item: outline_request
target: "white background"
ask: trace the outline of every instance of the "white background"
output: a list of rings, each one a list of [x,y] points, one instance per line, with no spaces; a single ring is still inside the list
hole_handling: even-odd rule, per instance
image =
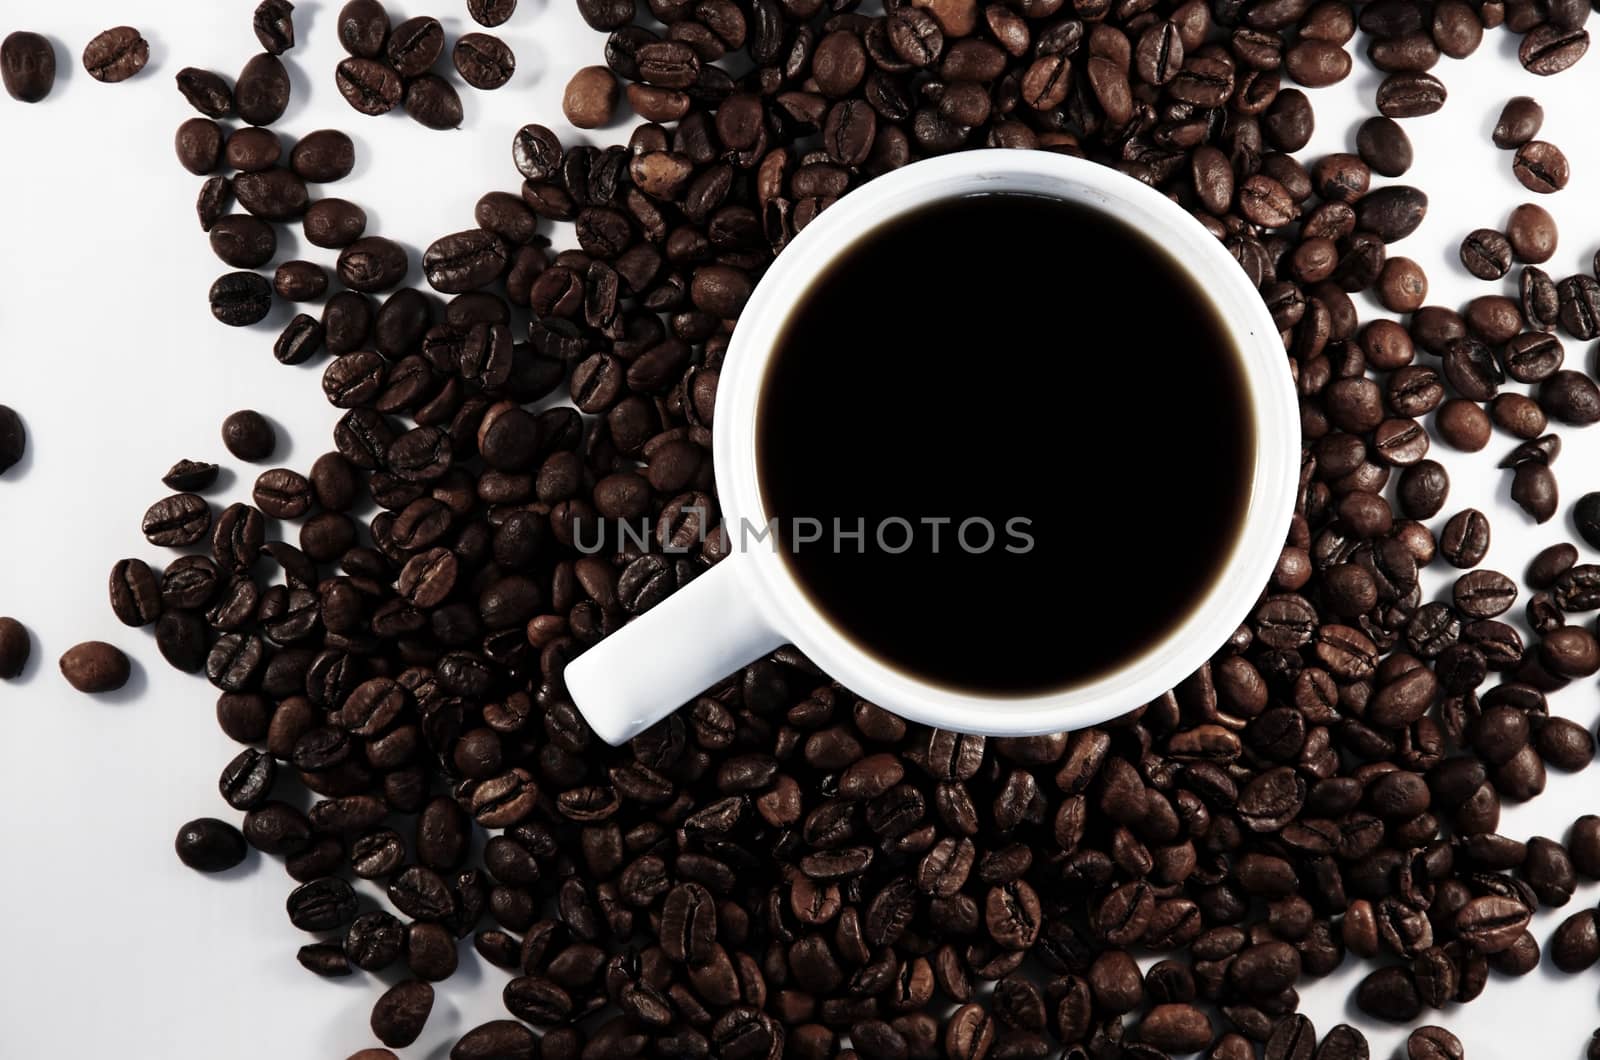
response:
[[[254,1],[0,0],[0,33],[33,28],[56,42],[59,76],[52,96],[32,108],[0,96],[0,400],[21,412],[30,433],[28,458],[0,480],[0,609],[32,630],[35,656],[22,680],[0,687],[0,1058],[331,1058],[372,1043],[366,1016],[382,985],[362,974],[329,983],[302,971],[292,955],[304,941],[282,912],[290,884],[278,865],[255,856],[220,880],[182,869],[171,851],[177,825],[199,815],[237,819],[216,793],[216,773],[237,750],[215,727],[211,687],[165,668],[148,633],[121,628],[106,607],[106,571],[123,555],[164,561],[138,534],[143,508],[164,493],[159,476],[180,456],[228,463],[217,429],[227,411],[255,406],[280,425],[276,463],[303,469],[329,447],[334,412],[319,396],[320,364],[286,369],[269,352],[284,309],[255,330],[227,330],[209,317],[205,290],[221,271],[193,217],[197,179],[179,168],[171,147],[173,129],[192,112],[172,86],[186,64],[234,72],[258,49],[248,23]],[[513,130],[529,120],[550,124],[571,144],[581,138],[560,122],[560,91],[575,68],[601,61],[602,37],[588,30],[565,0],[524,0],[501,34],[519,58],[514,81],[492,94],[460,86],[467,116],[460,132],[429,132],[398,113],[378,120],[353,113],[333,88],[335,3],[304,0],[295,11],[300,43],[288,56],[295,98],[277,130],[289,137],[333,125],[357,141],[356,174],[325,191],[363,204],[371,232],[400,240],[416,252],[438,235],[472,225],[472,205],[484,191],[519,187],[508,151]],[[1572,159],[1572,186],[1540,200],[1562,223],[1553,276],[1587,270],[1600,237],[1600,138],[1593,129],[1600,57],[1546,82],[1524,73],[1515,61],[1515,36],[1496,30],[1472,60],[1440,66],[1451,97],[1440,115],[1408,121],[1418,160],[1408,177],[1433,197],[1427,221],[1395,251],[1419,260],[1433,282],[1431,301],[1454,305],[1502,286],[1476,282],[1457,263],[1456,246],[1469,229],[1497,225],[1526,194],[1487,137],[1503,100],[1534,93],[1547,108],[1545,131]],[[1578,1057],[1600,1018],[1594,973],[1568,979],[1544,969],[1514,983],[1496,975],[1483,1000],[1438,1016],[1462,1036],[1472,1057]],[[1500,434],[1483,454],[1439,453],[1454,477],[1447,514],[1470,504],[1492,514],[1495,538],[1487,563],[1518,576],[1536,549],[1571,536],[1568,503],[1600,482],[1600,432],[1567,430],[1557,472],[1565,496],[1560,522],[1537,528],[1505,499],[1509,478],[1494,465],[1512,441]],[[443,986],[424,1036],[405,1056],[442,1058],[461,1030],[498,1015],[503,972],[482,965],[465,944],[461,972]],[[73,693],[57,674],[56,658],[75,641],[107,638],[135,658],[135,676],[124,692],[94,699]],[[1504,833],[1561,837],[1577,814],[1600,810],[1593,774],[1553,777],[1542,799],[1504,814]],[[1361,66],[1345,84],[1312,94],[1319,130],[1304,159],[1352,147],[1378,78]],[[139,26],[151,43],[150,67],[122,85],[102,85],[84,74],[78,56],[95,32],[123,22]],[[1322,1030],[1343,1019],[1362,1024],[1382,1057],[1403,1042],[1403,1031],[1366,1024],[1346,1001],[1363,968],[1353,960],[1327,981],[1303,983],[1304,1008]],[[461,0],[436,0],[431,6],[391,4],[394,18],[433,13],[453,38],[473,28]],[[1556,695],[1552,709],[1592,727],[1598,714],[1593,680]],[[257,469],[236,464],[215,500],[245,499]],[[281,229],[280,258],[333,259]],[[1538,937],[1598,895],[1589,884],[1566,910],[1537,918]],[[1568,364],[1594,370],[1591,345],[1568,342]],[[594,142],[625,138],[625,117]],[[1448,591],[1447,572],[1434,570],[1429,591]]]

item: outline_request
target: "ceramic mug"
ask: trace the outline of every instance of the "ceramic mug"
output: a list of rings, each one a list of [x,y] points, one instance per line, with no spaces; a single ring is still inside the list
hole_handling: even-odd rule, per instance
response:
[[[833,680],[897,715],[942,728],[993,735],[1028,735],[1079,728],[1108,720],[1163,694],[1202,664],[1244,620],[1274,569],[1291,518],[1299,477],[1299,410],[1279,331],[1255,288],[1221,244],[1182,208],[1151,188],[1107,167],[1053,152],[991,149],[965,152],[914,163],[851,191],[809,224],[770,266],[741,315],[721,370],[714,413],[713,456],[722,521],[725,526],[766,526],[756,451],[757,413],[768,366],[795,303],[834,259],[877,226],[943,199],[1004,192],[1059,198],[1100,210],[1149,235],[1208,293],[1240,359],[1255,426],[1255,466],[1242,527],[1230,554],[1197,608],[1125,665],[1081,685],[1044,694],[986,695],[950,690],[882,662],[834,626],[812,602],[769,537],[763,546],[734,551],[670,597],[581,655],[564,670],[570,696],[597,734],[612,744],[624,742],[718,681],[784,644],[793,644]]]

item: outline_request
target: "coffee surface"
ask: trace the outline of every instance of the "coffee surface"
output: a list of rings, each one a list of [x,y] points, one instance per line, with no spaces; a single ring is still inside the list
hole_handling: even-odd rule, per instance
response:
[[[763,500],[786,560],[814,602],[848,638],[900,670],[949,688],[995,695],[1040,693],[1079,685],[1117,669],[1181,623],[1210,588],[1241,531],[1254,465],[1252,412],[1236,350],[1202,289],[1164,250],[1131,226],[1081,205],[1008,193],[965,197],[926,207],[866,233],[808,287],[782,331],[758,414],[757,447]]]

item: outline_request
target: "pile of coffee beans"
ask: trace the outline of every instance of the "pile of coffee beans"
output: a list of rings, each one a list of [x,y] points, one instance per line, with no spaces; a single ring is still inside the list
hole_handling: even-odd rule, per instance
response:
[[[338,14],[338,37],[349,56],[337,66],[336,79],[341,94],[354,109],[366,115],[382,115],[400,106],[421,125],[436,129],[457,128],[464,116],[460,97],[451,83],[431,71],[445,50],[445,31],[439,20],[430,16],[415,16],[392,27],[388,12],[378,0],[349,0]],[[489,34],[474,32],[460,36],[451,48],[451,62],[462,80],[476,89],[491,90],[507,84],[515,70],[515,55],[501,39]],[[480,23],[490,27],[506,21],[515,5],[474,3],[472,14]]]
[[[564,146],[547,127],[527,125],[512,144],[521,193],[489,191],[468,226],[429,245],[422,264],[431,292],[405,289],[406,251],[365,231],[361,208],[307,188],[350,171],[349,138],[312,133],[280,165],[275,142],[192,127],[178,153],[201,167],[200,219],[232,272],[212,289],[212,310],[228,324],[259,322],[276,297],[324,300],[321,316],[298,315],[273,348],[286,364],[328,355],[322,391],[341,412],[332,448],[307,471],[266,469],[247,503],[211,510],[216,467],[180,462],[142,524],[152,545],[186,549],[158,573],[138,559],[117,564],[110,593],[119,620],[153,627],[167,661],[216,685],[218,725],[243,746],[218,779],[243,828],[203,817],[180,830],[179,856],[206,872],[232,867],[248,844],[286,863],[290,924],[313,935],[300,961],[318,975],[407,969],[371,1013],[376,1039],[398,1049],[419,1037],[462,938],[508,971],[506,1018],[468,1031],[452,1057],[858,1057],[881,1060],[1155,1057],[1198,1050],[1217,1060],[1366,1057],[1354,1027],[1316,1028],[1297,1012],[1299,987],[1355,957],[1372,963],[1353,1000],[1371,1018],[1407,1023],[1482,993],[1490,970],[1525,975],[1541,958],[1529,918],[1600,874],[1600,818],[1578,820],[1564,841],[1499,835],[1500,803],[1537,797],[1550,770],[1583,769],[1595,753],[1589,731],[1550,712],[1545,693],[1600,671],[1600,644],[1575,618],[1600,609],[1600,568],[1557,544],[1517,577],[1486,568],[1492,529],[1481,511],[1448,509],[1449,479],[1430,442],[1476,451],[1506,430],[1512,494],[1537,520],[1557,512],[1554,432],[1600,420],[1600,387],[1564,361],[1557,326],[1578,340],[1600,335],[1600,278],[1550,279],[1531,262],[1555,233],[1536,212],[1463,245],[1463,261],[1498,280],[1523,259],[1518,298],[1490,294],[1459,310],[1427,303],[1423,270],[1389,250],[1423,222],[1427,195],[1400,183],[1413,153],[1401,122],[1446,104],[1437,68],[1501,25],[1523,35],[1522,63],[1541,76],[1568,68],[1585,50],[1587,3],[1468,0],[1133,0],[915,0],[877,16],[812,0],[652,0],[648,7],[581,0],[582,17],[606,34],[604,79],[587,73],[567,107],[603,125],[624,93],[642,123],[624,146]],[[621,749],[599,743],[565,693],[567,661],[723,558],[709,459],[718,371],[732,328],[765,266],[815,216],[859,183],[925,156],[983,145],[1079,153],[1167,192],[1226,245],[1274,313],[1301,399],[1305,465],[1291,533],[1259,604],[1213,659],[1179,686],[1114,723],[1071,734],[992,740],[910,724],[851,694],[790,648],[743,669]],[[341,91],[360,109],[460,118],[430,67],[444,44],[426,19],[393,27],[377,0],[355,0],[340,13]],[[178,84],[205,117],[269,124],[288,97],[271,42],[293,41],[286,4],[275,4],[240,84],[187,69]],[[1383,78],[1355,154],[1299,162],[1315,122],[1308,89],[1348,77],[1357,25]],[[1495,133],[1527,188],[1546,194],[1566,184],[1566,164],[1528,100],[1512,102]],[[287,220],[340,251],[332,283],[319,265],[259,276]],[[1558,968],[1593,964],[1596,920],[1580,911],[1550,943]],[[117,656],[90,643],[61,661],[79,686],[113,681]],[[1462,1055],[1448,1031],[1424,1026],[1407,1043],[1411,1058]],[[1437,564],[1462,571],[1446,599],[1423,600],[1418,571]],[[1360,320],[1351,295],[1367,289],[1405,321]],[[1532,644],[1504,620],[1524,586]],[[550,221],[575,221],[576,249],[549,246]],[[474,0],[473,17],[497,25],[514,5]],[[655,532],[642,544],[618,529],[643,518]],[[383,908],[356,891],[352,878],[384,889]],[[271,452],[250,426],[242,459]],[[18,654],[0,622],[0,667]],[[567,388],[573,406],[529,407]]]

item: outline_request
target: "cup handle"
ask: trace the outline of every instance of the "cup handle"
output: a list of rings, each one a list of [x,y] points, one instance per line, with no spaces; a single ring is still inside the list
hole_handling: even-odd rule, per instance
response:
[[[573,701],[592,729],[612,746],[622,744],[726,676],[788,642],[788,638],[776,629],[757,605],[741,565],[756,561],[752,554],[734,552],[669,597],[578,657],[564,669],[565,684]]]

